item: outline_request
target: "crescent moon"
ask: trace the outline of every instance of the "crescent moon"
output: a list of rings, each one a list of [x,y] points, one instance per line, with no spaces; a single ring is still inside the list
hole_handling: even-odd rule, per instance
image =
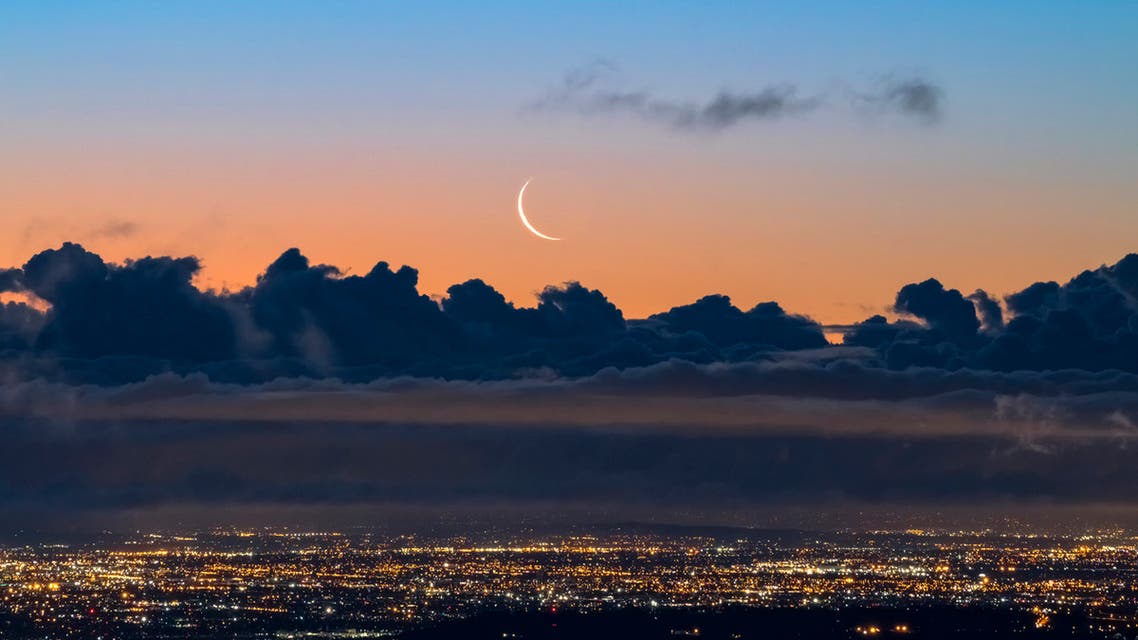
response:
[[[559,238],[546,235],[537,230],[528,220],[523,207],[523,198],[525,191],[532,179],[528,179],[522,187],[518,195],[517,204],[518,213],[522,223],[527,229],[535,235],[543,239],[550,240],[561,240]]]

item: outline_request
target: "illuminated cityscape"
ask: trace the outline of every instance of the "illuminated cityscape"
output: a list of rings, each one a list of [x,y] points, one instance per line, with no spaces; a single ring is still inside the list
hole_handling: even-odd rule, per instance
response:
[[[1078,536],[1000,535],[989,532],[898,531],[861,533],[749,532],[676,535],[632,530],[565,536],[485,535],[473,537],[380,536],[376,534],[259,529],[211,531],[191,534],[141,533],[123,537],[108,536],[96,543],[8,545],[0,553],[0,592],[5,638],[384,637],[493,611],[572,613],[632,610],[654,612],[738,609],[836,611],[877,607],[903,611],[936,607],[1006,611],[1021,614],[1033,630],[1047,631],[1062,616],[1080,615],[1080,632],[1092,637],[1132,637],[1138,627],[1138,537],[1121,531],[1099,531]],[[911,633],[910,622],[849,626],[851,637]]]

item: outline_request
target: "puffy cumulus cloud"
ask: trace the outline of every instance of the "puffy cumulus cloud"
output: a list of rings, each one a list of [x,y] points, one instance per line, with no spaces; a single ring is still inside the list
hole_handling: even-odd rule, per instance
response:
[[[290,249],[273,262],[259,278],[255,286],[237,296],[252,317],[255,327],[271,336],[266,356],[282,358],[299,358],[319,365],[372,366],[387,368],[407,367],[435,357],[456,346],[458,335],[456,328],[431,299],[417,291],[418,272],[405,266],[394,272],[386,262],[379,262],[364,276],[343,276],[335,267],[311,264],[297,249]]]
[[[480,279],[472,279],[465,282],[451,286],[441,304],[444,313],[458,322],[479,333],[517,330],[524,325],[517,309],[500,293]]]
[[[22,290],[22,281],[20,269],[8,269],[0,269],[0,293],[17,292]]]
[[[984,369],[1004,371],[1078,369],[1093,371],[1116,370],[1138,372],[1138,255],[1130,254],[1115,264],[1084,271],[1065,283],[1037,282],[1004,297],[1008,319],[998,301],[981,289],[966,297],[932,279],[902,287],[893,309],[918,321],[890,322],[877,315],[849,328],[845,338],[846,344],[873,347],[879,352],[885,365],[898,370],[911,366]]]
[[[42,313],[25,303],[19,302],[7,302],[0,305],[0,353],[17,354],[29,352],[33,348],[35,337],[42,331],[44,318]]]
[[[1061,287],[1058,283],[1050,281],[1048,282],[1037,282],[1020,291],[1007,296],[1006,301],[1009,309],[1013,314],[1038,317],[1045,315],[1050,309],[1059,307]]]
[[[906,285],[898,292],[894,306],[895,311],[912,315],[926,321],[932,329],[940,331],[948,338],[954,340],[971,340],[980,328],[976,307],[956,289],[946,290],[940,282],[931,278],[923,282]]]
[[[1003,310],[998,301],[982,289],[978,289],[967,297],[974,305],[982,330],[989,333],[1001,331],[1004,327]]]
[[[280,377],[337,377],[358,382],[396,374],[491,380],[529,375],[584,376],[606,367],[642,366],[677,358],[708,362],[753,358],[767,352],[825,346],[820,327],[810,319],[785,313],[776,303],[761,303],[746,313],[713,296],[646,321],[630,322],[603,293],[573,281],[541,290],[533,307],[516,307],[484,281],[472,280],[452,286],[440,303],[418,291],[418,271],[380,262],[364,275],[346,275],[333,265],[312,264],[298,249],[289,249],[267,266],[254,285],[235,292],[200,291],[191,283],[200,266],[196,257],[148,257],[113,265],[75,243],[35,254],[23,267],[0,272],[0,290],[38,297],[45,309],[12,302],[0,312],[0,343],[7,349],[2,357],[15,377],[46,377],[78,383],[121,384],[164,371],[202,372],[218,382],[253,383]]]
[[[20,286],[52,306],[36,339],[36,350],[80,358],[141,356],[180,362],[201,362],[227,359],[235,355],[235,341],[230,319],[222,301],[195,288],[191,280],[201,267],[195,258],[148,257],[118,265],[108,265],[96,254],[87,251],[77,244],[66,243],[58,249],[44,251],[32,257],[23,267],[19,276]]]
[[[759,346],[767,348],[790,349],[818,348],[827,345],[820,326],[809,318],[788,314],[775,302],[763,302],[746,312],[735,307],[726,295],[708,295],[691,304],[676,307],[666,312],[654,315],[650,319],[658,321],[661,327],[673,334],[694,333],[701,335],[719,347],[731,348],[738,345]]]
[[[576,282],[570,282],[562,287],[546,287],[539,295],[539,303],[537,309],[542,332],[555,336],[602,336],[615,334],[621,332],[626,328],[622,312],[599,291],[587,289]]]
[[[485,281],[471,280],[455,285],[437,302],[419,291],[417,270],[380,262],[364,275],[346,275],[333,265],[313,265],[299,250],[290,249],[266,267],[253,286],[234,292],[201,291],[192,284],[200,263],[193,257],[148,257],[114,264],[74,243],[37,253],[22,267],[0,271],[0,290],[29,301],[8,300],[0,310],[0,363],[9,379],[45,378],[75,383],[122,384],[165,371],[205,374],[214,381],[249,384],[285,377],[335,378],[356,382],[401,375],[465,379],[589,376],[603,369],[643,367],[674,360],[702,364],[785,360],[786,352],[826,352],[829,347],[819,323],[764,301],[744,311],[724,295],[709,295],[640,320],[629,320],[603,293],[573,281],[543,289],[532,307],[515,306]],[[1064,284],[1041,281],[999,300],[981,289],[967,296],[932,278],[901,287],[891,309],[901,317],[893,321],[879,315],[843,328],[845,346],[862,348],[864,366],[899,371],[915,368],[988,371],[1138,371],[1138,256],[1129,255],[1115,265],[1085,271]]]

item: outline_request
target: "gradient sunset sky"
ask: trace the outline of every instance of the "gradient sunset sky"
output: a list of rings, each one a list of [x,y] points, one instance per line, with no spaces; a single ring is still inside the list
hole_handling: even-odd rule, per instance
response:
[[[11,2],[0,5],[0,211],[8,230],[0,239],[0,265],[19,265],[39,250],[72,239],[114,261],[151,254],[198,255],[206,265],[200,286],[243,287],[288,246],[358,274],[379,260],[418,267],[422,292],[443,294],[448,285],[478,276],[524,306],[543,285],[574,279],[602,291],[630,317],[642,317],[717,291],[744,308],[767,299],[830,324],[858,320],[884,309],[900,285],[932,276],[965,292],[981,287],[998,294],[1116,260],[1138,245],[1138,3],[954,3],[514,2],[281,2]],[[744,93],[791,85],[803,96],[832,95],[902,77],[921,77],[939,89],[941,116],[934,123],[854,109],[825,108],[807,115],[745,121],[718,131],[679,130],[625,114],[526,109],[561,86],[567,73],[601,60],[615,86],[681,102],[704,103],[723,90]],[[514,210],[517,190],[531,177],[526,206],[536,227],[564,241],[545,242],[525,232]]]

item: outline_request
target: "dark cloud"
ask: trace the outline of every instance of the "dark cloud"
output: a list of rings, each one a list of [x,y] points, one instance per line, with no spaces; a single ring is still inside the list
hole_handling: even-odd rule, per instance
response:
[[[113,388],[32,382],[4,387],[0,424],[10,462],[0,468],[0,506],[115,507],[176,503],[205,504],[419,503],[526,501],[723,506],[785,501],[866,500],[985,500],[1127,501],[1135,473],[1132,416],[1138,415],[1138,386],[1133,375],[1077,373],[1019,374],[932,370],[896,372],[865,365],[867,354],[845,348],[833,360],[792,354],[773,362],[701,365],[678,361],[620,371],[611,368],[581,379],[488,381],[388,378],[364,384],[295,379],[250,386],[218,384],[201,375],[159,374],[139,383]],[[54,460],[56,470],[45,474],[37,461]]]
[[[18,269],[0,269],[0,293],[14,292],[18,292],[23,289],[22,280],[22,272]]]
[[[959,341],[972,340],[980,328],[980,324],[974,304],[955,289],[946,290],[940,282],[931,278],[923,282],[905,285],[898,293],[893,307],[896,312],[915,316],[925,321],[933,329],[941,332],[949,339]]]
[[[175,363],[206,362],[226,359],[235,356],[235,342],[231,319],[221,300],[201,292],[192,285],[192,279],[201,267],[195,258],[148,257],[128,262],[120,266],[106,264],[100,257],[75,244],[65,243],[60,249],[44,251],[32,257],[22,269],[22,286],[51,306],[35,344],[38,351],[80,358],[137,356],[168,360]]]
[[[905,321],[891,322],[884,316],[877,314],[860,323],[844,328],[844,335],[843,344],[852,346],[869,347],[883,350],[902,336],[911,337],[919,337],[922,333],[920,325],[913,322]]]
[[[1116,264],[1082,272],[1065,284],[1039,281],[1004,298],[1010,318],[1006,320],[998,302],[982,290],[966,298],[955,290],[947,290],[935,279],[905,286],[898,295],[894,310],[918,317],[925,326],[915,326],[911,323],[891,323],[878,315],[850,328],[846,335],[846,344],[877,348],[887,366],[897,369],[913,366],[1002,370],[1041,370],[1138,371],[1138,307],[1134,293],[1138,290],[1138,255],[1130,254]]]
[[[1016,315],[1028,315],[1038,317],[1045,315],[1048,310],[1059,307],[1061,286],[1055,282],[1036,282],[1023,290],[1007,296],[1006,300],[1009,310]]]
[[[333,265],[315,265],[294,248],[274,260],[252,286],[237,292],[200,291],[191,284],[200,264],[193,257],[150,257],[114,264],[76,244],[64,244],[0,274],[2,289],[43,303],[8,302],[0,310],[0,444],[7,455],[0,469],[0,508],[201,504],[505,503],[538,499],[579,503],[739,505],[784,500],[1133,500],[1138,412],[1138,256],[1082,273],[1064,284],[1038,283],[1006,297],[1007,320],[997,299],[982,290],[967,296],[932,279],[902,286],[894,303],[897,321],[878,315],[845,328],[845,345],[829,345],[819,324],[766,301],[744,310],[722,295],[710,295],[641,320],[629,320],[603,293],[576,282],[544,288],[532,307],[516,306],[481,279],[455,284],[438,303],[419,292],[417,271],[380,262],[364,275],[347,275]]]
[[[390,375],[422,375],[468,378],[505,378],[531,374],[580,376],[608,366],[642,366],[678,357],[706,362],[754,357],[764,352],[824,346],[820,327],[810,319],[787,314],[775,303],[762,303],[745,313],[731,306],[710,304],[714,297],[632,324],[604,294],[573,281],[541,290],[534,307],[516,307],[485,282],[474,280],[453,286],[439,303],[419,292],[417,270],[405,266],[395,270],[382,261],[364,275],[346,275],[332,265],[313,265],[296,248],[286,251],[259,276],[255,285],[234,293],[203,292],[191,285],[200,265],[195,258],[150,257],[113,265],[75,243],[34,255],[23,267],[0,273],[2,289],[36,297],[48,308],[10,307],[0,328],[14,348],[28,342],[8,359],[29,376],[53,375],[70,381],[118,384],[163,371],[203,371],[219,381],[256,382],[283,376],[343,377],[354,381]]]
[[[418,272],[405,266],[394,272],[386,262],[379,262],[364,276],[344,276],[333,266],[311,264],[297,249],[289,249],[269,266],[254,287],[238,295],[235,301],[250,313],[255,327],[269,336],[269,344],[262,354],[267,357],[303,359],[319,366],[340,365],[351,366],[408,367],[421,360],[432,358],[455,347],[458,337],[456,328],[431,299],[417,291]]]
[[[204,374],[161,373],[121,386],[75,385],[38,380],[9,384],[0,391],[0,418],[12,420],[28,417],[72,424],[90,421],[186,421],[200,424],[251,421],[393,422],[402,424],[505,425],[616,428],[638,426],[693,434],[735,431],[759,433],[835,433],[924,437],[965,434],[999,437],[1034,423],[1045,413],[1050,416],[1045,435],[1057,438],[1115,437],[1127,416],[1138,415],[1138,375],[1114,371],[1006,372],[923,368],[895,371],[875,365],[872,351],[847,347],[786,353],[760,362],[698,364],[680,360],[622,369],[609,367],[589,376],[500,380],[453,380],[405,376],[380,378],[365,383],[347,383],[337,379],[285,378],[249,385],[215,382]]]
[[[941,119],[943,112],[944,90],[926,79],[917,77],[891,78],[883,82],[875,92],[855,92],[854,104],[875,111],[887,111],[914,118],[927,123],[933,123]]]
[[[1125,502],[1132,499],[1134,452],[1106,441],[1047,443],[1034,448],[972,436],[912,440],[847,436],[725,433],[712,438],[648,431],[619,433],[575,430],[472,427],[377,425],[350,423],[231,423],[222,428],[193,428],[184,424],[161,422],[117,426],[91,422],[69,439],[21,438],[7,444],[14,461],[0,468],[0,503],[8,514],[23,506],[65,509],[78,518],[91,509],[157,505],[470,504],[512,503],[657,505],[743,508],[759,504],[877,501],[978,501]],[[45,474],[42,459],[64,463]]]
[[[36,337],[43,329],[43,314],[34,308],[24,303],[16,302],[0,303],[0,353],[27,353],[31,351]]]
[[[254,286],[235,292],[200,291],[191,283],[200,266],[195,257],[148,257],[115,265],[74,243],[34,255],[22,268],[0,271],[0,289],[19,297],[0,308],[0,363],[19,379],[42,377],[81,383],[119,384],[164,371],[201,372],[218,381],[253,384],[279,377],[333,377],[356,382],[397,375],[474,379],[591,375],[603,369],[641,367],[674,360],[702,363],[764,361],[828,347],[821,325],[808,318],[787,312],[774,302],[762,302],[745,311],[723,295],[710,295],[641,320],[628,320],[604,294],[574,281],[543,289],[532,307],[516,307],[489,284],[477,279],[452,286],[438,303],[418,291],[418,271],[381,262],[364,275],[346,275],[332,265],[313,265],[297,249],[289,249],[267,267]],[[933,279],[902,286],[892,307],[903,319],[892,321],[880,315],[843,328],[846,346],[865,348],[874,365],[898,371],[913,367],[1007,371],[1067,369],[1138,372],[1138,257],[1128,256],[1117,264],[1081,273],[1066,284],[1036,283],[1006,297],[1008,320],[999,302],[982,289],[968,296]]]
[[[760,121],[807,114],[823,107],[846,106],[889,112],[931,123],[942,116],[943,89],[920,77],[889,80],[872,92],[851,92],[852,98],[840,98],[831,92],[803,95],[793,84],[775,84],[748,91],[721,91],[709,99],[688,101],[663,98],[646,89],[624,89],[615,80],[617,66],[609,61],[599,60],[567,73],[560,85],[526,107],[526,111],[569,111],[585,115],[624,114],[678,129],[712,131],[722,130],[747,121]]]
[[[1004,326],[1003,311],[998,301],[992,297],[984,290],[978,289],[967,298],[975,304],[975,309],[979,319],[982,331],[993,333],[1003,330]]]
[[[480,279],[472,279],[462,283],[451,286],[441,304],[444,313],[456,321],[468,327],[475,335],[503,331],[513,331],[521,328],[522,322],[514,305],[508,302],[504,296]]]
[[[673,308],[670,311],[650,316],[670,333],[677,334],[692,332],[703,336],[719,347],[730,348],[739,345],[761,346],[765,348],[790,349],[820,348],[827,344],[820,326],[806,317],[786,314],[776,302],[763,302],[745,312],[733,306],[728,296],[710,295],[691,304]]]
[[[547,287],[538,295],[539,303],[536,311],[540,322],[541,331],[550,336],[579,337],[606,337],[625,331],[625,322],[621,311],[599,291],[588,289],[576,282],[570,282],[561,287]]]

